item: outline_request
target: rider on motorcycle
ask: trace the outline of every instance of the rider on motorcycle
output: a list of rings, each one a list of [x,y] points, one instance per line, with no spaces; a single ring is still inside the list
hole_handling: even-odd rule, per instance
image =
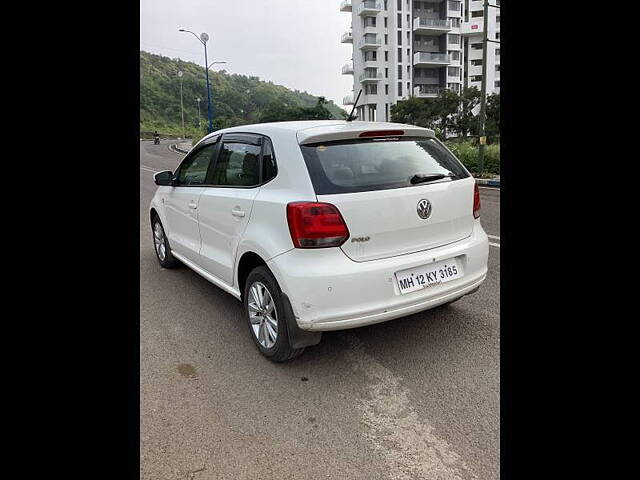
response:
[[[159,144],[160,142],[160,136],[157,131],[154,131],[154,143]]]

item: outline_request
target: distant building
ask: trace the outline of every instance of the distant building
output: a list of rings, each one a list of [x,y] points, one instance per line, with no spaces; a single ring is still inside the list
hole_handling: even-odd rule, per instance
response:
[[[353,104],[361,87],[363,91],[357,110],[359,119],[370,121],[390,121],[390,106],[413,95],[422,98],[435,98],[442,89],[447,88],[458,92],[464,87],[481,87],[482,67],[483,0],[435,0],[427,1],[405,0],[342,0],[340,11],[351,13],[351,29],[342,35],[341,42],[353,44],[352,60],[342,67],[342,74],[354,76],[354,91],[342,100],[346,108]],[[500,92],[500,44],[488,42],[487,93]],[[488,39],[500,41],[500,10],[489,7]],[[490,0],[490,4],[499,5],[499,0]]]

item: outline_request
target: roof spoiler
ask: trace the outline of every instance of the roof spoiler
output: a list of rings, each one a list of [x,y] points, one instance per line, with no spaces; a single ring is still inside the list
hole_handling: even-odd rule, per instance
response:
[[[308,129],[302,130],[297,133],[298,142],[302,145],[354,139],[360,139],[364,137],[371,138],[393,138],[402,136],[435,138],[433,130],[420,127],[398,124],[382,123],[379,127],[373,126],[369,123],[363,125],[361,122],[350,122],[345,124],[323,127],[313,127]]]

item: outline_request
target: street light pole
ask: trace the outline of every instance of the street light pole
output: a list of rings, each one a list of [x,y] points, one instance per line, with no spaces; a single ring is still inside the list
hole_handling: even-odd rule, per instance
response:
[[[196,37],[200,43],[204,45],[205,61],[205,66],[206,80],[208,103],[208,122],[209,120],[208,131],[209,133],[213,132],[213,108],[211,100],[211,95],[209,77],[208,71],[209,71],[210,64],[208,64],[207,51],[207,42],[209,38],[208,34],[203,33],[198,37],[194,32],[183,29],[179,29],[180,32],[190,33]],[[225,62],[212,62],[215,63],[227,63]]]
[[[198,115],[198,120],[199,128],[201,128],[201,122],[200,105],[201,100],[199,97],[195,100],[197,101]]]

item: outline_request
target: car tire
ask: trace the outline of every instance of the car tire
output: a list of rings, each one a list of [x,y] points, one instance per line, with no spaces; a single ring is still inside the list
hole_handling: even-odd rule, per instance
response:
[[[163,268],[171,269],[177,267],[179,262],[172,254],[170,246],[161,222],[158,216],[154,216],[152,223],[152,233],[156,257]]]
[[[247,278],[244,291],[243,302],[245,317],[252,339],[261,353],[270,360],[274,362],[284,362],[302,354],[304,348],[295,349],[291,347],[286,317],[287,311],[284,307],[282,293],[276,279],[266,266],[260,266],[252,270]]]

